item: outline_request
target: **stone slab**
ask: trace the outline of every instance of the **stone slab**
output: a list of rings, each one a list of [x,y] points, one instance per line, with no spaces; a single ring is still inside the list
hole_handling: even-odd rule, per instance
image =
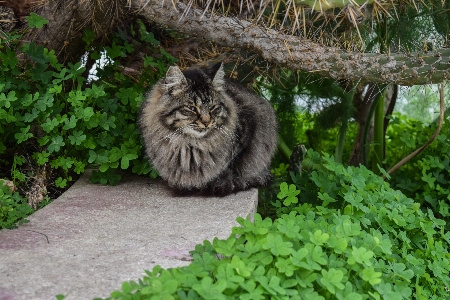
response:
[[[191,258],[188,252],[205,240],[212,241],[214,237],[226,238],[230,235],[232,226],[236,225],[235,219],[239,216],[246,217],[256,212],[257,198],[257,190],[255,189],[221,198],[207,197],[174,197],[170,190],[159,181],[132,175],[125,178],[117,186],[106,186],[90,184],[86,173],[68,190],[52,203],[27,218],[30,222],[12,230],[0,230],[0,300],[39,299],[56,299],[55,295],[62,294],[68,299],[92,299],[96,297],[108,297],[111,291],[120,289],[123,281],[136,280],[144,275],[144,270],[150,270],[156,265],[160,265],[164,268],[176,267],[189,264]]]

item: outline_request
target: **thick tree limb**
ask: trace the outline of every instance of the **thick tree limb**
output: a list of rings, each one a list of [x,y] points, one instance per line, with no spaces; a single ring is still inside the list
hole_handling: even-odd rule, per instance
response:
[[[411,53],[410,55],[396,54],[390,56],[379,54],[373,54],[343,51],[336,48],[324,46],[304,38],[281,33],[273,29],[269,29],[255,25],[248,21],[212,14],[206,14],[201,10],[193,8],[187,9],[185,4],[178,2],[175,9],[171,1],[149,0],[143,8],[141,0],[130,0],[132,7],[138,10],[140,15],[162,25],[199,38],[210,40],[222,46],[249,48],[257,52],[268,61],[287,68],[314,72],[336,79],[349,79],[356,82],[360,80],[367,82],[382,83],[388,82],[403,85],[427,84],[440,82],[450,76],[450,49],[441,49],[431,53]]]
[[[337,48],[325,46],[302,37],[294,36],[253,24],[245,20],[212,14],[205,14],[203,10],[194,8],[186,9],[186,5],[179,2],[174,5],[172,1],[150,0],[60,0],[56,1],[44,0],[0,0],[3,5],[14,6],[16,12],[22,14],[31,7],[31,3],[41,3],[34,11],[50,21],[44,28],[31,31],[24,37],[24,41],[31,40],[55,50],[62,61],[77,61],[84,51],[85,47],[82,37],[82,31],[87,28],[93,29],[96,41],[102,40],[122,22],[130,19],[134,13],[166,27],[174,29],[199,39],[206,39],[222,46],[248,49],[257,53],[267,61],[279,66],[318,73],[323,76],[338,79],[349,79],[355,82],[391,83],[406,85],[437,83],[450,77],[450,49],[439,49],[433,52],[390,55],[341,51]]]

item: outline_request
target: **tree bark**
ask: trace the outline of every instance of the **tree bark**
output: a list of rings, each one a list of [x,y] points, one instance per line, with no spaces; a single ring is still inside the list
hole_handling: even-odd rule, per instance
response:
[[[241,48],[256,52],[267,61],[275,65],[295,70],[301,70],[317,73],[325,77],[331,77],[335,79],[349,79],[355,82],[392,83],[406,85],[437,83],[450,77],[450,49],[446,48],[424,53],[398,54],[387,55],[372,53],[349,52],[333,47],[328,47],[299,36],[290,35],[236,18],[208,13],[196,8],[187,8],[186,4],[179,2],[174,5],[172,1],[150,0],[61,0],[57,1],[43,0],[43,4],[36,8],[35,12],[50,21],[43,29],[31,31],[24,36],[25,41],[33,41],[55,50],[62,61],[77,61],[84,52],[85,46],[81,32],[88,27],[94,30],[96,40],[103,39],[121,23],[134,17],[134,13],[148,20],[197,38],[211,41],[221,46]],[[8,5],[16,9],[26,7],[32,0],[7,1]],[[7,2],[0,2],[1,6]]]
[[[249,21],[212,14],[207,14],[202,18],[204,11],[195,8],[187,9],[185,4],[178,2],[175,9],[170,1],[149,0],[146,6],[142,8],[140,0],[131,0],[133,8],[138,9],[140,15],[155,22],[187,34],[212,41],[222,46],[246,48],[253,49],[268,61],[290,69],[314,72],[324,76],[336,79],[349,79],[355,82],[361,81],[365,82],[382,83],[388,82],[403,85],[408,85],[436,83],[450,77],[450,49],[439,49],[432,53],[393,54],[389,56],[384,54],[351,52],[343,51],[333,47],[327,47],[301,37],[284,34],[278,31],[253,24]]]
[[[366,151],[364,140],[364,134],[370,108],[376,96],[375,90],[376,86],[375,84],[369,84],[366,91],[364,96],[363,94],[365,85],[358,89],[354,96],[353,103],[355,110],[354,117],[358,125],[358,132],[354,143],[352,152],[349,161],[349,165],[358,166],[363,163],[364,151]],[[369,120],[370,123],[366,142],[369,143],[371,142],[373,134],[373,124],[372,120]]]

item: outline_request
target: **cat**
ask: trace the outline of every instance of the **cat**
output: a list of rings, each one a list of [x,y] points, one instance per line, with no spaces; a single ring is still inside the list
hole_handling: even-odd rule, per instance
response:
[[[196,193],[222,196],[255,187],[267,186],[271,181],[272,176],[269,170],[272,157],[277,145],[277,123],[274,111],[268,102],[244,87],[226,78],[221,62],[209,68],[194,68],[182,71],[176,66],[171,66],[164,77],[155,84],[142,103],[139,124],[148,158],[164,180],[178,192],[196,192]]]

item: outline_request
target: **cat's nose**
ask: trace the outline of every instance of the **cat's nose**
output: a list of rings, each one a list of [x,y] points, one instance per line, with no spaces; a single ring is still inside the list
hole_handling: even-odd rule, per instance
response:
[[[206,127],[211,123],[211,119],[209,115],[205,115],[201,117],[201,121]]]

